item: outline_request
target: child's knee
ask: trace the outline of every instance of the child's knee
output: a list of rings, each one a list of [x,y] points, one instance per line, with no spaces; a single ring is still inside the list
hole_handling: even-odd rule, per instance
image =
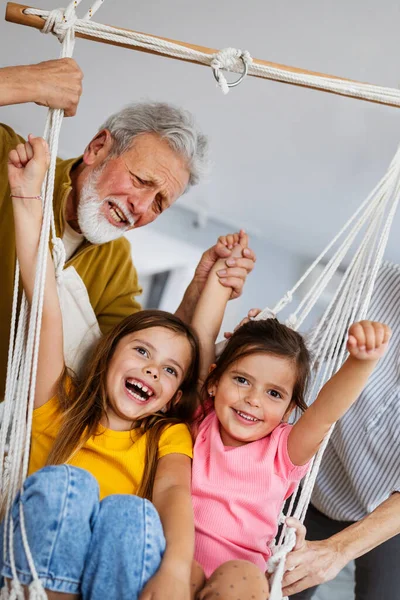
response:
[[[163,553],[165,549],[165,539],[161,522],[159,515],[153,504],[149,501],[134,495],[124,494],[111,495],[102,500],[96,524],[97,533],[102,532],[103,539],[110,537],[112,538],[120,537],[123,544],[132,544],[132,540],[135,540],[137,545],[151,543],[159,552]]]
[[[53,501],[60,502],[67,498],[70,502],[77,498],[82,503],[91,500],[98,503],[99,497],[99,488],[96,479],[86,470],[68,465],[51,465],[43,468],[36,472],[25,480],[22,496],[24,505],[34,502],[37,497],[43,511],[43,499],[46,505],[51,505]]]
[[[198,596],[198,600],[266,600],[269,596],[269,589],[268,582],[264,573],[255,564],[242,560],[232,560],[223,564],[215,570]]]

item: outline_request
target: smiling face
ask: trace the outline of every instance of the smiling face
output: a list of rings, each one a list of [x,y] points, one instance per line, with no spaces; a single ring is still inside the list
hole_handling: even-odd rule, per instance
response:
[[[108,400],[107,415],[107,422],[101,423],[114,430],[130,430],[133,421],[155,413],[168,406],[171,401],[176,402],[180,400],[180,388],[191,362],[191,345],[185,336],[174,332],[166,328],[157,326],[135,332],[124,337],[118,342],[107,371],[106,383]]]
[[[104,243],[120,237],[125,232],[135,227],[141,227],[153,221],[166,209],[174,203],[185,190],[189,181],[189,171],[184,158],[171,149],[167,142],[155,134],[143,134],[136,137],[130,149],[117,157],[109,157],[113,142],[108,139],[109,132],[105,131],[92,141],[84,155],[85,169],[86,171],[79,194],[78,213],[79,228],[89,241],[96,244]],[[102,145],[96,145],[96,140]]]
[[[220,423],[221,438],[225,446],[240,446],[267,436],[284,419],[289,415],[292,408],[291,402],[297,375],[295,363],[287,358],[265,353],[259,353],[243,357],[234,362],[222,375],[218,383],[211,386],[208,390],[214,397],[214,407]]]

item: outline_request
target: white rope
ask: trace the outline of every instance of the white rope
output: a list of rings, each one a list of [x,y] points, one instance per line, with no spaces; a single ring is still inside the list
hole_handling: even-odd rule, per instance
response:
[[[267,309],[257,318],[268,318],[279,313],[291,302],[297,289],[340,239],[344,238],[310,291],[287,321],[293,328],[298,328],[307,316],[358,237],[364,232],[364,237],[350,264],[334,297],[324,314],[310,342],[319,345],[314,359],[323,367],[315,374],[310,394],[314,398],[322,386],[342,364],[346,351],[344,340],[350,322],[365,316],[400,195],[400,152],[398,150],[386,174],[376,188],[295,285],[277,304],[273,310]],[[56,239],[52,202],[58,138],[62,120],[61,111],[49,111],[45,135],[50,147],[51,163],[43,189],[44,205],[43,227],[40,240],[35,287],[28,321],[27,303],[23,297],[20,317],[16,326],[16,299],[13,311],[6,391],[5,423],[0,436],[0,469],[3,469],[7,433],[11,427],[10,447],[7,470],[10,480],[5,538],[14,579],[10,594],[2,588],[3,598],[21,598],[21,587],[16,576],[12,539],[11,502],[27,473],[29,454],[29,446],[44,287],[47,249],[50,229],[57,277],[61,277],[65,256],[62,245]],[[71,56],[74,43],[74,31],[121,43],[153,50],[162,54],[212,65],[221,89],[226,92],[228,84],[220,70],[242,71],[245,63],[249,72],[266,78],[305,85],[338,93],[400,106],[400,91],[381,87],[291,72],[281,69],[251,63],[250,54],[228,48],[213,56],[143,34],[125,31],[89,21],[103,1],[96,0],[83,19],[76,19],[75,8],[82,0],[74,0],[65,10],[43,11],[26,8],[25,13],[37,15],[47,19],[45,32],[52,31],[63,44],[61,56]],[[284,572],[285,557],[295,544],[295,531],[283,526],[281,547],[275,548],[269,566],[273,573],[270,600],[282,600],[281,583]],[[294,493],[288,513],[303,519],[308,505],[321,459],[329,438],[328,434],[312,463],[294,512]],[[30,593],[30,599],[40,600],[46,596],[36,572],[25,531],[22,504],[20,508],[21,528],[24,547],[33,577]]]
[[[50,165],[42,188],[43,206],[43,222],[40,237],[33,295],[29,311],[24,293],[22,298],[18,321],[17,322],[19,269],[16,264],[11,329],[6,382],[5,405],[0,435],[0,480],[2,505],[5,509],[4,536],[4,557],[8,556],[12,573],[12,584],[10,592],[5,584],[1,591],[1,597],[5,599],[24,599],[24,593],[18,578],[15,563],[13,541],[13,523],[11,515],[11,506],[17,491],[21,488],[28,471],[30,441],[41,324],[50,230],[53,247],[53,257],[57,280],[61,277],[65,261],[65,250],[62,242],[56,235],[53,211],[53,201],[54,183],[59,136],[63,118],[63,110],[49,110],[44,135],[48,143],[50,152]],[[82,0],[73,0],[65,10],[59,9],[50,12],[43,32],[56,31],[62,45],[61,57],[72,57],[75,38],[74,29],[77,21],[75,8]],[[33,580],[29,588],[29,600],[40,600],[48,598],[39,579],[29,546],[24,519],[23,506],[21,502],[19,508],[20,528],[23,545]],[[101,3],[97,0],[90,11],[93,15]],[[7,458],[6,453],[7,437],[10,433],[10,438]]]
[[[353,226],[295,313],[298,327],[317,301],[326,285],[363,229],[364,233],[358,249],[350,263],[334,296],[310,339],[311,346],[316,350],[313,363],[319,365],[319,369],[314,378],[309,395],[309,400],[313,399],[327,380],[339,369],[345,358],[346,352],[345,340],[348,328],[352,322],[365,318],[394,217],[400,197],[400,150],[398,150],[389,168],[388,172],[362,206],[363,212],[359,209],[340,231],[344,235],[353,221]],[[319,450],[303,483],[302,491],[297,497],[297,508],[293,511],[296,498],[296,491],[291,500],[287,516],[292,515],[303,521],[306,513],[323,454],[333,430],[333,426]],[[278,546],[269,562],[269,568],[273,573],[270,600],[282,600],[281,586],[286,555],[294,547],[292,535],[284,525]],[[308,277],[320,261],[314,262],[304,275],[292,289],[291,294]],[[289,301],[287,297],[278,303],[278,309],[284,308]],[[319,259],[327,253],[325,248]],[[280,312],[274,308],[274,313]],[[340,236],[335,237],[336,242]]]
[[[77,33],[85,34],[122,44],[154,51],[165,56],[169,56],[189,61],[194,60],[202,64],[211,66],[213,61],[217,61],[218,69],[220,69],[220,59],[226,51],[226,60],[231,61],[234,52],[236,52],[236,60],[232,60],[228,70],[238,73],[242,72],[243,68],[242,56],[248,63],[248,70],[249,74],[272,80],[300,85],[333,92],[343,95],[392,105],[400,106],[400,90],[386,87],[348,81],[340,78],[333,78],[303,73],[292,72],[281,68],[251,62],[250,54],[246,52],[240,55],[241,51],[232,49],[225,49],[213,55],[190,48],[180,44],[157,38],[147,34],[132,32],[90,21],[86,17],[89,13],[83,19],[77,19],[74,23],[74,28]],[[47,19],[51,11],[27,8],[24,13],[38,16]],[[59,37],[64,35],[65,26],[56,18],[53,25],[53,32]],[[222,81],[220,87],[226,94],[226,88]],[[95,2],[93,8],[99,3]]]
[[[230,86],[221,70],[230,70],[236,67],[239,61],[241,60],[247,71],[249,66],[252,62],[252,59],[248,51],[243,51],[232,48],[226,48],[214,55],[211,61],[210,65],[214,72],[218,85],[224,94],[228,94]]]

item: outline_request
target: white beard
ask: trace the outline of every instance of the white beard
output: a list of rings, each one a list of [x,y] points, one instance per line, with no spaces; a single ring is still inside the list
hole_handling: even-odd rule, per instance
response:
[[[112,197],[108,197],[102,200],[99,197],[97,190],[97,185],[104,167],[104,164],[91,172],[88,176],[82,188],[80,195],[77,212],[79,227],[86,239],[93,244],[103,244],[114,240],[122,236],[124,232],[132,228],[133,222],[128,224],[124,227],[113,226],[102,213],[101,209],[106,202],[111,201],[118,206],[120,201]]]

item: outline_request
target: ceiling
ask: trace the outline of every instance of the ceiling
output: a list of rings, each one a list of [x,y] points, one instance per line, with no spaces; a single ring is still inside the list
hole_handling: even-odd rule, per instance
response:
[[[194,189],[180,202],[205,208],[217,219],[242,226],[280,246],[307,257],[315,255],[335,233],[366,196],[385,172],[400,139],[400,110],[250,77],[224,97],[217,87],[209,68],[78,39],[75,50],[75,57],[85,73],[84,92],[77,117],[64,122],[59,152],[65,156],[79,154],[107,116],[131,100],[150,99],[169,101],[184,106],[194,113],[200,126],[211,138],[213,170],[207,183]],[[309,0],[293,1],[249,0],[245,3],[234,0],[149,0],[142,2],[127,0],[107,0],[96,15],[97,21],[215,48],[232,47],[247,49],[253,57],[382,85],[398,87],[400,83],[398,60],[398,27],[400,19],[400,5],[397,0]],[[58,41],[34,30],[0,21],[0,59],[3,66],[44,60],[59,55]],[[40,135],[44,122],[44,110],[34,105],[0,108],[0,117],[26,135],[29,131]],[[391,260],[400,262],[400,218],[396,218],[387,256]],[[53,0],[41,0],[40,8],[54,8],[59,5]]]

